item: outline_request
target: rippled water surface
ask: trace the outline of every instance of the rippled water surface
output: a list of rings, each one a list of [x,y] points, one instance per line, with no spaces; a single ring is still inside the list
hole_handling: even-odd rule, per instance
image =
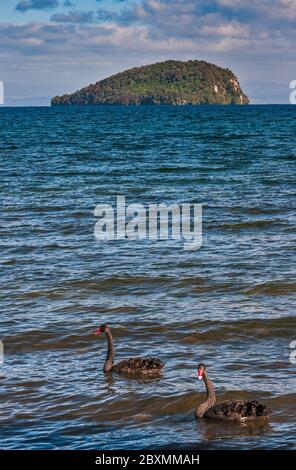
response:
[[[295,448],[296,391],[295,366],[290,363],[290,344],[296,337],[293,241],[295,222],[294,178],[296,107],[290,106],[213,107],[129,107],[0,109],[1,239],[1,337],[5,350],[5,362],[0,367],[1,449],[41,449],[262,448]],[[128,203],[181,202],[203,203],[203,247],[198,251],[184,251],[180,241],[119,241],[99,242],[94,236],[94,206],[99,203],[115,204],[118,194],[125,195]],[[204,387],[195,375],[198,361],[205,362],[219,398],[258,398],[273,408],[270,423],[236,424],[195,421],[192,413],[204,396]],[[106,340],[92,333],[102,323],[109,323],[115,338],[117,359],[138,355],[156,355],[167,363],[160,379],[146,379],[104,376],[102,368],[106,352]]]

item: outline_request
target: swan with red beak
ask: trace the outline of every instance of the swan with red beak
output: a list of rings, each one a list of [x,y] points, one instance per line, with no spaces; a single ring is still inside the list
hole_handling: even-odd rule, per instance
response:
[[[241,421],[258,419],[259,418],[263,418],[267,419],[270,415],[271,411],[267,406],[262,404],[255,400],[251,401],[245,400],[229,400],[216,404],[216,396],[214,387],[207,374],[206,367],[203,363],[199,363],[197,371],[197,376],[199,380],[204,380],[207,393],[206,400],[198,406],[195,412],[195,418],[207,418],[215,420]]]
[[[122,361],[116,364],[114,364],[115,353],[113,339],[109,326],[104,324],[99,327],[95,332],[96,337],[97,336],[103,333],[106,335],[108,344],[108,350],[107,355],[103,369],[104,373],[113,372],[126,374],[141,375],[159,375],[164,365],[158,358],[150,357],[133,357]]]

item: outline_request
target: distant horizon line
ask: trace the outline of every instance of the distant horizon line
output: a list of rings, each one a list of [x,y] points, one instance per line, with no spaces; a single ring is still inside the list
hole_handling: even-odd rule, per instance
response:
[[[171,107],[178,108],[195,107],[197,108],[202,106],[213,107],[219,106],[220,107],[230,107],[243,108],[253,106],[296,106],[291,103],[274,103],[251,103],[243,105],[233,103],[231,104],[209,104],[205,103],[196,105],[194,104],[179,105],[167,104],[129,104],[127,105],[118,103],[116,104],[105,103],[103,104],[86,104],[56,105],[54,106],[50,104],[46,105],[0,105],[0,109],[15,108],[61,108],[89,107],[93,108],[105,106],[106,107],[113,107],[118,106],[127,108],[132,107],[140,108],[151,107],[159,108],[160,107]]]

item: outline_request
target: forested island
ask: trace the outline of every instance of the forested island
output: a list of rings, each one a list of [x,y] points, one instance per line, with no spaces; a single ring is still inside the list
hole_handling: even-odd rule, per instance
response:
[[[99,81],[71,94],[54,97],[51,102],[52,106],[63,105],[100,105],[104,104],[139,105],[151,104],[156,105],[166,104],[170,105],[231,104],[248,104],[249,100],[242,90],[236,76],[227,68],[222,68],[204,61],[192,60],[186,62],[173,60],[167,61],[130,69]]]

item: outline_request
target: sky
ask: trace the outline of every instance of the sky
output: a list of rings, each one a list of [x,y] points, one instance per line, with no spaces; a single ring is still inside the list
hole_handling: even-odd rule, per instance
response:
[[[0,80],[4,85],[6,106],[49,105],[52,97],[57,94],[69,93],[123,70],[169,59],[186,60],[192,59],[205,60],[230,69],[237,75],[244,91],[253,103],[288,103],[290,94],[289,83],[296,78],[296,56],[295,52],[296,36],[296,0],[0,0]]]

